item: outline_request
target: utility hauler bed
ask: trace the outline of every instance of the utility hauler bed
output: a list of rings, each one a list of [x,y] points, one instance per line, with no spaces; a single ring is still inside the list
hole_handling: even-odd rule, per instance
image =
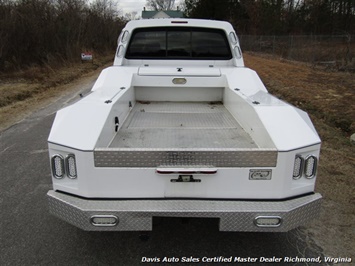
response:
[[[128,117],[109,146],[111,148],[166,148],[170,149],[187,148],[214,148],[218,149],[231,148],[257,148],[257,146],[250,136],[245,132],[241,126],[226,109],[221,102],[137,102],[131,111]]]
[[[92,89],[91,93],[75,104],[58,111],[48,140],[53,186],[53,190],[48,191],[49,209],[52,214],[84,230],[152,230],[153,217],[194,217],[219,218],[221,231],[287,231],[306,223],[319,215],[321,195],[314,192],[320,146],[320,140],[307,114],[269,94],[255,72],[245,67],[237,36],[229,23],[216,21],[180,19],[155,19],[128,22],[119,38],[117,51],[113,66],[103,70]]]

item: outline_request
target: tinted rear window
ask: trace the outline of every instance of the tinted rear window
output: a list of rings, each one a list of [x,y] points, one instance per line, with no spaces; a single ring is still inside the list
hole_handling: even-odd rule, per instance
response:
[[[136,29],[133,33],[126,55],[126,59],[175,59],[226,60],[232,59],[232,57],[228,42],[224,31],[215,29],[191,28],[184,27],[174,28],[148,28]]]

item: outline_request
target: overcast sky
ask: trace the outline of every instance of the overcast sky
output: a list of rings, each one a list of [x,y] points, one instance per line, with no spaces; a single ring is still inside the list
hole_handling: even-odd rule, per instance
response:
[[[118,6],[123,15],[127,13],[136,12],[137,12],[137,15],[141,16],[141,12],[146,4],[146,0],[115,0],[118,2]],[[179,0],[175,0],[175,5],[176,5],[180,2]]]
[[[146,3],[146,0],[117,0],[119,9],[123,14],[128,13],[134,12],[141,13],[142,10]]]

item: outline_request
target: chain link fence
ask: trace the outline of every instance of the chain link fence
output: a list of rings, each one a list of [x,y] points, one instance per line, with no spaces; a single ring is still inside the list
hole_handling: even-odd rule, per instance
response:
[[[242,50],[256,52],[271,54],[286,59],[306,62],[312,64],[312,66],[322,66],[328,68],[332,68],[340,70],[355,71],[355,60],[354,56],[355,50],[355,35],[300,35],[278,36],[244,35],[239,36]]]

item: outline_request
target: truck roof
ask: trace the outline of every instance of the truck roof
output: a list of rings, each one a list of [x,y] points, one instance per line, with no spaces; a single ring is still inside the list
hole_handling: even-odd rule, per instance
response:
[[[130,31],[136,28],[151,27],[164,27],[168,26],[177,27],[181,26],[182,27],[199,27],[214,28],[223,29],[227,32],[235,31],[230,23],[223,21],[212,20],[196,19],[173,18],[167,19],[151,19],[137,20],[133,20],[127,23],[124,29]]]

